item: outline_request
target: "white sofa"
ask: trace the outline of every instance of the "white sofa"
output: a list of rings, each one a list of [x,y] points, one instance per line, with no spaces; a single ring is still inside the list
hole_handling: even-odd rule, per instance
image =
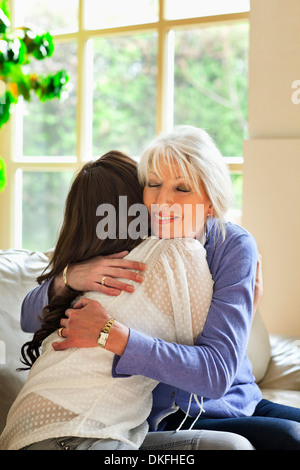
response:
[[[27,372],[17,372],[16,369],[21,366],[20,359],[20,348],[32,336],[23,332],[20,327],[20,309],[22,301],[28,291],[37,285],[36,278],[47,266],[49,261],[47,254],[22,250],[11,250],[0,251],[0,434],[5,424],[6,417],[10,407],[27,376]],[[265,398],[288,405],[300,407],[300,337],[291,337],[276,335],[268,335],[259,313],[257,313],[253,323],[248,349],[248,353],[253,365],[253,372]]]

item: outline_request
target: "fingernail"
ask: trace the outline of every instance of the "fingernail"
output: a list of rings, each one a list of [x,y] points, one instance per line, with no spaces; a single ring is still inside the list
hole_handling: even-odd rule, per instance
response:
[[[134,287],[132,286],[128,286],[126,290],[128,291],[126,292],[134,292]]]

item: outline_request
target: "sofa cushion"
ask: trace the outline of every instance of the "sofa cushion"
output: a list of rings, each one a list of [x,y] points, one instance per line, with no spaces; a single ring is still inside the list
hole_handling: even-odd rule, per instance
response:
[[[271,358],[268,370],[262,382],[259,384],[261,388],[270,389],[293,390],[300,392],[300,338],[282,335],[270,335],[271,353]],[[298,405],[300,407],[300,400]]]
[[[252,364],[253,369],[252,370],[256,383],[259,383],[264,377],[267,371],[270,360],[270,346],[269,335],[264,324],[259,311],[257,311],[252,324],[250,336],[247,350],[247,354]]]
[[[49,260],[46,255],[36,252],[32,252],[25,250],[6,250],[0,252],[0,297],[1,301],[0,306],[0,433],[5,425],[7,413],[11,405],[22,386],[27,376],[27,372],[17,372],[16,369],[22,366],[20,359],[20,350],[22,346],[32,335],[22,332],[20,325],[20,313],[22,301],[27,293],[37,285],[36,279],[44,270],[47,267]]]
[[[262,394],[262,398],[280,404],[293,407],[299,408],[300,406],[300,391],[291,390],[287,390],[269,389],[261,388]]]

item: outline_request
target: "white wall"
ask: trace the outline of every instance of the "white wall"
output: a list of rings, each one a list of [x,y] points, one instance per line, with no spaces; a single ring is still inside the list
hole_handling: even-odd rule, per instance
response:
[[[272,333],[289,334],[299,334],[300,330],[300,104],[292,104],[292,83],[296,80],[300,80],[300,0],[252,0],[250,18],[249,133],[249,140],[244,143],[244,191],[243,224],[256,238],[259,250],[263,257],[264,293],[260,309],[268,330]]]

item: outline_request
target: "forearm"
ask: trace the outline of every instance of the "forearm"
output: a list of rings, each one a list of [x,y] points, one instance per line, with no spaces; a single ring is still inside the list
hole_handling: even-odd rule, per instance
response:
[[[68,288],[65,286],[62,273],[61,275],[55,276],[49,288],[49,292],[48,295],[50,301],[54,296],[64,296],[67,292]]]
[[[233,381],[240,364],[239,356],[244,356],[246,346],[242,345],[240,350],[227,350],[228,342],[221,345],[216,341],[207,340],[208,344],[189,346],[166,342],[157,338],[153,338],[131,330],[128,342],[123,355],[116,361],[113,373],[115,377],[130,375],[142,375],[191,393],[215,399],[222,397],[231,385]]]
[[[256,247],[247,240],[234,244],[236,255],[227,259],[223,257],[223,262],[215,276],[214,294],[211,306],[202,332],[197,341],[195,346],[187,346],[163,341],[131,330],[127,345],[122,356],[115,365],[114,373],[124,375],[143,375],[186,391],[210,398],[217,398],[222,396],[232,384],[245,357],[251,326],[253,303],[253,297],[256,265]]]

